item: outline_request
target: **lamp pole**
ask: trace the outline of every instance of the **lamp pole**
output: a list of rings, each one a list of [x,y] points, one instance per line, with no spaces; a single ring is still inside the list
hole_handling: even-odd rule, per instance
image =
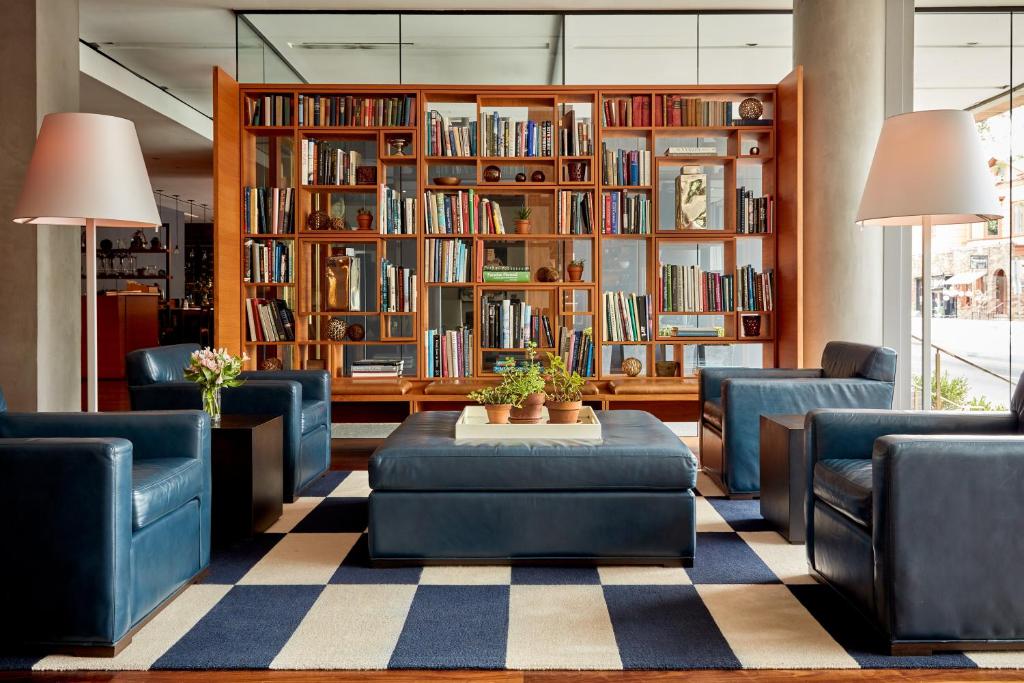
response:
[[[86,389],[87,407],[88,412],[98,412],[98,407],[97,316],[97,281],[96,264],[97,256],[96,233],[96,219],[88,218],[85,225],[86,241],[85,247],[86,255],[86,366],[87,387]]]
[[[922,306],[921,355],[922,371],[921,375],[922,381],[922,408],[929,411],[933,406],[932,391],[931,332],[932,314],[933,310],[932,295],[931,231],[932,225],[932,219],[930,215],[923,215],[922,220],[922,277],[923,287]]]

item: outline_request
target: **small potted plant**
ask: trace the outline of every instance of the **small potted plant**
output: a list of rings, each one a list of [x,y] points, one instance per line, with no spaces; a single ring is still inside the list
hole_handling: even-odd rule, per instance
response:
[[[531,342],[526,347],[526,363],[518,363],[512,358],[506,359],[506,365],[502,372],[503,377],[502,384],[512,405],[510,412],[510,422],[514,424],[533,424],[541,422],[545,396],[545,381],[540,363],[536,361],[535,343]]]
[[[240,387],[245,381],[238,378],[248,357],[244,352],[241,357],[232,355],[224,348],[215,350],[208,347],[191,353],[188,366],[184,368],[184,378],[201,386],[202,409],[210,415],[212,426],[219,426],[221,421],[221,388]]]
[[[364,207],[357,210],[357,218],[358,230],[367,231],[372,229],[373,214],[367,209]]]
[[[582,280],[582,278],[584,267],[584,261],[581,259],[572,259],[567,266],[567,274],[569,281],[577,282]]]
[[[489,424],[508,424],[512,403],[503,382],[498,385],[485,387],[469,393],[467,397],[484,406],[487,413]]]
[[[515,230],[516,234],[529,234],[531,225],[532,208],[528,207],[522,207],[517,211],[518,218],[515,222]]]
[[[579,413],[582,407],[582,389],[586,380],[575,371],[570,372],[563,359],[559,356],[548,352],[550,369],[547,378],[551,390],[545,389],[550,424],[575,424],[578,420]]]

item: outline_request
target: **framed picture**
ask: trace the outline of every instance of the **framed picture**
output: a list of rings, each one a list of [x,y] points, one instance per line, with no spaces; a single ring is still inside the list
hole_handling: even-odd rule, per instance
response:
[[[680,174],[676,180],[676,199],[675,206],[676,230],[698,230],[707,229],[707,176],[702,166],[685,166],[680,169]]]

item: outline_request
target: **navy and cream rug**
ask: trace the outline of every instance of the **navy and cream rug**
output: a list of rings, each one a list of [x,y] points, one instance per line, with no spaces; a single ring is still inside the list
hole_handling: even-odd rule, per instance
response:
[[[956,653],[925,657],[892,657],[881,654],[868,626],[829,590],[807,576],[803,546],[792,546],[764,526],[757,501],[729,501],[703,476],[699,484],[697,557],[694,568],[626,567],[597,568],[449,567],[374,569],[367,567],[366,520],[367,473],[332,472],[296,503],[286,506],[284,516],[264,535],[214,556],[205,582],[190,587],[134,637],[134,641],[117,658],[0,658],[0,669],[367,669],[406,668],[611,669],[985,667],[1024,667],[1024,653]]]

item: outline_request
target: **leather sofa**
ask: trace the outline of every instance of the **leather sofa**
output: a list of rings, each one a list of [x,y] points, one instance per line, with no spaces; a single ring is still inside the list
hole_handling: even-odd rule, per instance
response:
[[[283,417],[283,501],[292,503],[307,485],[327,471],[330,460],[331,416],[331,391],[328,373],[320,370],[245,372],[241,375],[247,382],[241,387],[225,389],[222,394],[222,409],[225,414],[279,415]],[[202,408],[201,393],[197,385],[184,379],[184,371],[190,356],[200,346],[193,344],[180,344],[133,351],[127,355],[127,373],[132,411]]]
[[[760,450],[759,423],[761,414],[804,414],[815,408],[891,408],[896,366],[896,352],[889,348],[846,342],[829,342],[823,351],[820,369],[703,368],[699,381],[699,404],[702,408],[700,427],[700,455],[703,468],[729,496],[744,497],[758,496],[760,488]]]
[[[1021,588],[1024,546],[1021,524],[1024,519],[1024,382],[1019,382],[1008,413],[952,413],[896,411],[812,411],[806,418],[809,487],[806,548],[812,573],[854,604],[879,630],[893,654],[929,654],[936,650],[1024,649],[1024,592]]]
[[[0,563],[0,592],[4,615],[0,632],[4,643],[30,649],[112,656],[130,642],[133,632],[207,568],[210,557],[211,491],[210,418],[200,411],[137,413],[61,413],[7,414],[0,394],[0,514],[6,523],[4,560]]]

